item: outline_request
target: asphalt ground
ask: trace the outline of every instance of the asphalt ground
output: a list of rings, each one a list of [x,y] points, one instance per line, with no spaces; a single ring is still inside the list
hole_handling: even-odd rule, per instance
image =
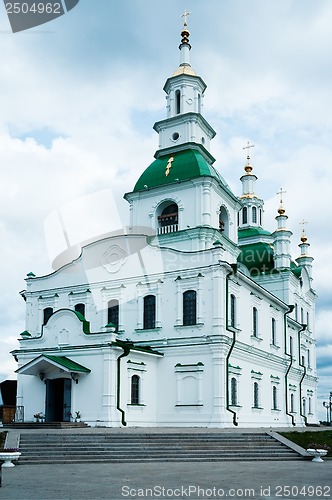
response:
[[[332,499],[332,460],[326,460],[322,463],[315,463],[306,460],[279,462],[267,461],[245,462],[174,463],[106,464],[40,465],[17,465],[13,468],[2,469],[2,486],[0,490],[0,500],[63,500],[79,500],[84,499],[95,500],[150,499],[215,499],[227,498],[242,499],[268,500]]]

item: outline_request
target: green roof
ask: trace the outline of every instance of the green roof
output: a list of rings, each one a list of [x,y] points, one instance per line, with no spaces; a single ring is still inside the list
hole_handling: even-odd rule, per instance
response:
[[[146,169],[138,180],[134,188],[134,192],[141,191],[146,189],[178,182],[204,176],[213,177],[221,183],[229,190],[230,189],[213,167],[207,161],[200,152],[194,149],[187,149],[184,151],[180,151],[168,154],[157,159]]]
[[[241,252],[238,258],[238,261],[245,265],[251,272],[253,274],[258,274],[262,272],[268,272],[274,269],[274,255],[273,248],[269,244],[262,242],[246,245],[241,248]]]
[[[73,311],[77,317],[83,324],[83,332],[87,334],[91,333],[90,332],[90,322],[86,320],[84,316],[79,312],[77,311]]]
[[[79,364],[64,356],[48,355],[44,355],[44,357],[58,364],[71,371],[76,372],[90,373],[92,371],[91,370]]]
[[[238,229],[238,237],[239,239],[251,237],[256,236],[271,236],[271,233],[268,231],[258,227],[252,227],[248,228]]]

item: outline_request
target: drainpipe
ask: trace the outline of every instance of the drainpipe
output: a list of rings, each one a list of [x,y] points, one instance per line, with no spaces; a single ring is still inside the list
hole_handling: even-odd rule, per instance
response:
[[[302,324],[302,328],[299,330],[298,335],[298,343],[299,361],[299,365],[304,368],[303,369],[303,374],[299,385],[300,387],[300,416],[304,418],[305,424],[307,427],[308,425],[308,417],[303,414],[302,403],[302,384],[307,372],[306,367],[306,366],[302,364],[301,359],[301,348],[300,344],[301,338],[301,332],[302,332],[307,328],[307,324]]]
[[[226,410],[233,414],[233,425],[238,427],[237,416],[235,411],[230,408],[229,401],[229,360],[235,345],[236,341],[236,331],[234,328],[230,329],[228,328],[229,310],[229,280],[230,276],[231,276],[237,272],[237,264],[231,264],[232,271],[226,275],[226,331],[231,332],[233,336],[232,343],[226,358]]]
[[[287,320],[286,316],[291,313],[294,309],[295,305],[289,305],[289,310],[284,313],[284,354],[291,358],[289,359],[291,360],[289,366],[285,375],[285,399],[286,411],[286,415],[290,416],[292,420],[292,425],[295,426],[295,422],[294,415],[288,412],[288,375],[292,366],[293,362],[293,356],[287,352]]]
[[[125,412],[120,406],[120,399],[121,389],[120,391],[121,373],[120,368],[121,362],[121,358],[123,358],[129,355],[132,345],[132,344],[128,345],[124,344],[119,346],[123,349],[123,353],[117,358],[117,410],[121,412],[121,422],[123,426],[124,426],[128,425],[125,419]]]

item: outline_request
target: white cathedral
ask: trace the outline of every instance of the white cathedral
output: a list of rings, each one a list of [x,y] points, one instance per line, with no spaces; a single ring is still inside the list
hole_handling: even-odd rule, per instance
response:
[[[70,248],[56,259],[54,273],[38,277],[31,273],[26,277],[27,288],[21,293],[26,303],[26,330],[21,334],[20,347],[12,353],[18,363],[18,384],[17,405],[25,422],[33,421],[35,413],[44,413],[46,421],[70,421],[79,413],[83,421],[92,426],[119,427],[123,426],[242,427],[298,427],[318,423],[316,395],[317,387],[315,325],[315,293],[312,287],[312,258],[309,253],[309,244],[303,229],[298,256],[294,261],[290,254],[291,231],[287,227],[287,216],[281,200],[276,219],[276,229],[272,234],[263,228],[263,201],[256,193],[256,178],[249,157],[241,179],[243,195],[236,197],[214,166],[215,160],[210,152],[210,142],[216,133],[201,113],[206,84],[190,65],[189,33],[185,19],[180,48],[180,65],[166,82],[167,118],[155,123],[154,130],[159,134],[159,146],[154,160],[124,197],[129,204],[131,226],[85,243],[77,256]]]

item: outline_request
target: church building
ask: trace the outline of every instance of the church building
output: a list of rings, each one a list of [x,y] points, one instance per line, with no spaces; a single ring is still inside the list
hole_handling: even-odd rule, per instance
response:
[[[30,272],[26,279],[26,289],[21,294],[26,303],[26,329],[20,336],[20,348],[12,353],[18,363],[17,413],[24,422],[34,421],[34,415],[41,413],[46,421],[70,421],[78,417],[91,426],[117,427],[126,426],[165,426],[230,428],[239,427],[300,427],[318,423],[315,324],[315,295],[312,282],[312,264],[307,237],[303,228],[297,259],[290,256],[291,231],[287,227],[287,218],[281,191],[274,233],[264,230],[264,202],[256,193],[256,177],[249,155],[241,177],[242,195],[236,196],[218,171],[210,149],[210,141],[217,135],[202,113],[206,84],[190,65],[190,37],[185,14],[180,46],[180,65],[166,82],[167,116],[153,126],[159,137],[159,146],[153,161],[124,196],[129,205],[130,227],[85,243],[77,256],[69,249],[58,257],[54,273],[38,277]]]

